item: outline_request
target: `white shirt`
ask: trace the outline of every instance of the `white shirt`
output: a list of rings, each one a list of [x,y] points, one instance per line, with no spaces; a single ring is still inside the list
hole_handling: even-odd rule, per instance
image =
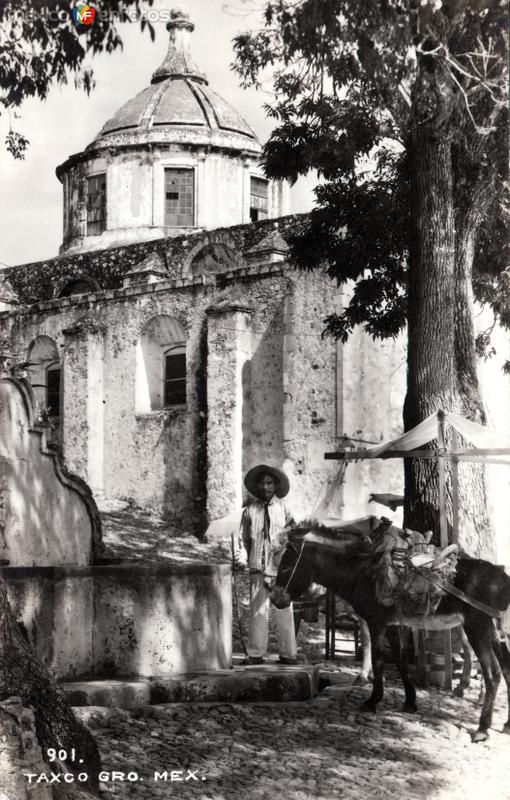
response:
[[[275,557],[279,563],[279,558],[287,543],[287,533],[282,534],[282,530],[288,526],[295,524],[292,515],[282,500],[274,495],[268,503],[258,499],[250,503],[244,508],[241,520],[239,541],[238,543],[240,560],[248,562],[250,572],[263,572],[268,575],[276,575],[277,569]],[[266,537],[264,534],[265,508],[269,515],[269,529]]]

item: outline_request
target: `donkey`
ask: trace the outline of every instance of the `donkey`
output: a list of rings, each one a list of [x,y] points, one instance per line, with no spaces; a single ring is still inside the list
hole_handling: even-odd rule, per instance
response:
[[[332,545],[328,547],[328,535],[306,537],[306,531],[294,532],[291,536],[281,559],[277,576],[271,594],[271,600],[277,608],[286,607],[314,582],[322,585],[350,603],[357,614],[368,623],[372,649],[373,687],[371,695],[362,706],[363,710],[374,712],[383,695],[383,678],[384,662],[382,648],[385,631],[398,670],[403,682],[405,693],[404,711],[413,712],[417,711],[415,686],[409,674],[405,650],[401,650],[398,624],[431,629],[447,629],[462,624],[468,639],[480,662],[486,690],[478,727],[472,738],[474,742],[486,741],[492,720],[494,702],[502,672],[507,686],[509,711],[510,707],[510,652],[507,643],[499,641],[492,617],[449,593],[443,597],[435,614],[403,619],[397,617],[395,607],[383,605],[376,600],[373,547],[358,535],[343,532],[341,537],[329,537]],[[458,561],[454,586],[471,598],[485,604],[498,611],[504,611],[510,604],[510,579],[501,568],[482,560],[462,556]],[[510,715],[504,727],[504,732],[510,733]]]

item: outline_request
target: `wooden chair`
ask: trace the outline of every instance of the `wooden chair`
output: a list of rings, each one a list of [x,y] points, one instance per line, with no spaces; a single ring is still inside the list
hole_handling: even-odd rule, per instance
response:
[[[293,602],[294,624],[295,632],[297,637],[302,619],[306,622],[318,622],[320,599],[316,598],[308,598],[306,599],[299,599]]]
[[[328,591],[326,598],[325,652],[325,656],[326,660],[333,660],[339,652],[352,653],[352,645],[347,649],[342,649],[336,642],[348,642],[351,644],[354,640],[354,656],[356,657],[358,652],[360,641],[360,625],[358,619],[344,610],[337,610],[337,602],[335,593]]]

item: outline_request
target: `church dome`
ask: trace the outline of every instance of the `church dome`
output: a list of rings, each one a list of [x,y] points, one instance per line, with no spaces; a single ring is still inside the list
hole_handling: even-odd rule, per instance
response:
[[[260,164],[261,146],[251,127],[230,104],[209,87],[207,77],[195,62],[191,52],[191,35],[195,27],[185,12],[175,7],[170,13],[168,52],[161,66],[153,73],[151,84],[126,103],[107,121],[93,141],[83,150],[71,156],[57,168],[57,175],[63,186],[64,203],[62,253],[72,253],[182,234],[191,230],[209,230],[247,223],[283,214],[287,211],[286,187],[266,178]]]
[[[206,77],[195,63],[191,53],[191,33],[195,28],[188,15],[179,9],[172,9],[170,22],[166,25],[170,35],[169,49],[163,64],[153,73],[151,85],[123,105],[104,126],[96,138],[87,149],[113,144],[148,142],[182,142],[184,137],[190,143],[241,149],[259,153],[260,147],[256,135],[239,113],[225,100],[210,88]]]

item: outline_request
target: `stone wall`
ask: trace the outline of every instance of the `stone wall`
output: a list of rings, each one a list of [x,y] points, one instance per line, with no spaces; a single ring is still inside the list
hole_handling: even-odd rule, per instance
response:
[[[206,233],[196,233],[189,231],[177,237],[157,239],[153,241],[138,241],[124,246],[87,252],[21,265],[1,271],[1,279],[7,281],[14,291],[19,303],[32,305],[31,312],[37,312],[37,303],[53,300],[59,297],[62,289],[76,277],[92,279],[102,292],[122,288],[124,276],[134,267],[152,254],[159,255],[170,279],[177,279],[188,274],[189,263],[198,250],[212,242],[219,242],[226,245],[236,253],[241,254],[260,242],[275,228],[275,220],[265,220],[258,223],[217,229]],[[306,220],[306,215],[294,215],[278,219],[278,229],[284,237],[301,229]],[[67,302],[59,303],[59,309],[73,305],[73,299],[67,297]]]
[[[259,461],[284,466],[291,479],[290,504],[297,519],[309,515],[338,466],[324,460],[324,453],[333,450],[343,433],[373,439],[389,438],[398,424],[404,371],[402,343],[375,344],[361,332],[346,347],[321,337],[324,317],[336,308],[336,290],[321,273],[295,274],[283,262],[211,275],[182,278],[49,302],[4,321],[10,325],[17,349],[23,351],[35,335],[43,333],[56,341],[62,354],[64,378],[64,453],[70,468],[82,475],[101,498],[129,500],[140,506],[162,511],[176,523],[203,526],[204,511],[210,520],[231,512],[243,501],[242,473]],[[188,374],[187,407],[140,413],[137,409],[137,346],[148,322],[160,314],[174,318],[185,329]],[[368,512],[368,494],[381,486],[370,474],[379,467],[349,467],[346,501],[339,498],[338,514],[346,517]],[[232,294],[250,309],[248,322],[228,310]],[[393,376],[374,394],[374,377],[382,371]],[[359,471],[364,474],[365,492],[359,492]],[[228,306],[222,313],[207,314],[224,303]],[[234,413],[236,432],[228,426]]]
[[[242,473],[261,459],[287,468],[292,478],[292,499],[297,517],[306,514],[318,490],[335,468],[323,460],[323,451],[335,447],[336,344],[321,338],[322,320],[333,308],[334,294],[329,280],[320,273],[296,276],[285,263],[267,263],[254,267],[241,266],[228,272],[183,277],[43,302],[22,308],[18,314],[3,315],[2,324],[21,360],[34,337],[44,335],[55,343],[63,368],[63,441],[66,464],[88,481],[100,498],[124,500],[162,512],[179,524],[205,526],[205,481],[209,479],[209,520],[233,510],[242,502]],[[140,368],[140,338],[152,318],[165,315],[186,332],[187,408],[139,411],[137,378]],[[232,296],[242,296],[252,312],[244,333],[236,316],[208,314]],[[196,238],[186,245],[186,258],[182,242],[177,244],[182,273],[187,274],[187,259],[196,258],[198,242],[221,241],[221,231],[212,236]],[[228,232],[228,246],[253,244],[254,233],[267,233],[266,224]],[[227,455],[227,420],[214,393],[226,404],[233,404],[237,421],[235,436]],[[232,343],[232,353],[243,351],[242,361],[229,376],[228,342]],[[116,268],[109,259],[102,282],[113,279]],[[214,326],[217,330],[216,345],[211,338]]]
[[[198,562],[176,566],[163,564],[144,566],[126,563],[122,565],[81,568],[3,568],[2,574],[6,581],[10,604],[16,619],[22,624],[31,645],[41,660],[58,679],[67,679],[88,676],[148,676],[229,668],[231,664],[232,629],[231,569],[229,564],[212,566]]]
[[[311,514],[338,466],[324,460],[324,453],[334,449],[344,434],[367,443],[388,440],[402,433],[402,410],[406,383],[405,337],[376,343],[358,328],[345,345],[321,338],[324,318],[342,304],[344,298],[322,273],[297,273],[288,266],[277,247],[265,251],[263,242],[290,235],[304,224],[301,216],[277,221],[219,230],[58,259],[4,271],[23,304],[18,310],[0,313],[0,330],[10,349],[23,362],[31,341],[42,334],[52,340],[61,356],[64,389],[63,442],[67,465],[88,481],[100,498],[129,501],[165,513],[171,521],[203,531],[209,521],[237,509],[243,498],[242,474],[257,462],[266,461],[285,468],[291,479],[290,503],[297,518]],[[142,409],[139,400],[140,339],[150,320],[159,315],[173,319],[186,336],[187,407]],[[403,468],[398,460],[349,463],[336,514],[345,518],[388,511],[367,503],[371,492],[403,492]],[[487,397],[496,421],[503,429],[509,424],[508,377],[502,376],[499,360],[482,365]],[[102,288],[86,294],[50,300],[78,272],[89,275]],[[490,489],[491,504],[500,530],[507,516],[508,478],[499,476]],[[148,278],[140,266],[140,275],[124,286],[126,273],[154,256],[162,268]],[[502,335],[501,358],[508,347],[508,335]],[[502,546],[500,560],[510,556]]]
[[[47,443],[45,430],[35,428],[33,401],[28,385],[3,375],[0,381],[0,558],[14,565],[90,564],[100,548],[101,529],[97,509],[88,488],[78,477],[71,475],[65,470],[59,454]]]

